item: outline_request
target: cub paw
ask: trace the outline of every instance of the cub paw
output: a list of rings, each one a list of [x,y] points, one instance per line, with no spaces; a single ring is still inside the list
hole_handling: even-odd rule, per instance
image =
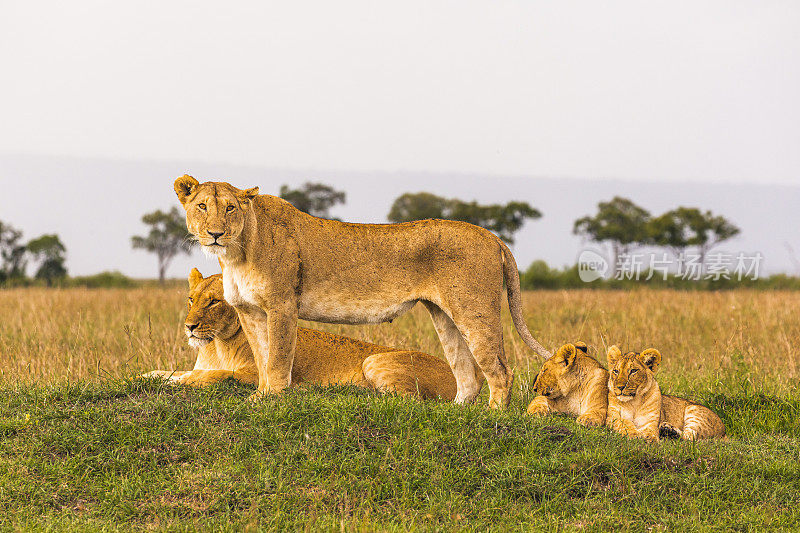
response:
[[[538,402],[535,398],[530,404],[527,410],[528,414],[539,417],[548,415],[550,410],[546,404],[542,402]]]
[[[600,420],[599,418],[592,416],[582,415],[577,418],[576,422],[581,425],[588,427],[593,427],[602,426],[605,424],[605,420]]]
[[[678,429],[673,426],[669,424],[663,423],[659,428],[659,437],[663,439],[681,439],[681,433]]]

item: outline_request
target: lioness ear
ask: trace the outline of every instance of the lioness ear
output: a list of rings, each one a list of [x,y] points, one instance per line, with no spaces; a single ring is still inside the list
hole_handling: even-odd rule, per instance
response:
[[[249,202],[258,195],[259,191],[259,187],[255,187],[241,191],[240,195],[240,199],[245,202]]]
[[[585,342],[581,341],[579,341],[574,343],[574,345],[577,349],[585,354],[588,354],[588,347]]]
[[[174,181],[174,189],[179,201],[183,204],[185,204],[188,198],[199,184],[197,180],[191,176],[185,174]]]
[[[203,280],[203,276],[197,268],[193,268],[190,273],[188,278],[189,286],[191,289],[198,283]]]
[[[622,355],[620,348],[616,345],[612,345],[607,352],[607,357],[609,365],[613,365]]]
[[[555,356],[556,361],[563,360],[564,366],[567,367],[571,366],[574,362],[577,354],[577,350],[574,344],[566,344],[559,348]]]
[[[656,372],[660,364],[661,360],[661,354],[657,349],[651,348],[642,352],[637,356],[640,361],[645,365],[650,368],[651,372]]]

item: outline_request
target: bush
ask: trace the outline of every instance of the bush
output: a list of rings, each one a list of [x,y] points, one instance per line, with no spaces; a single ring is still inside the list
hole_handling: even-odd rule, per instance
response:
[[[134,280],[117,271],[106,271],[94,275],[70,278],[64,285],[75,287],[98,288],[129,288],[138,285]]]

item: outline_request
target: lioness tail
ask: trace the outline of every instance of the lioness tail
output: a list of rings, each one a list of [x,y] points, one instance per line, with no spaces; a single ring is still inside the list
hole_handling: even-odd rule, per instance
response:
[[[518,266],[509,248],[499,237],[498,241],[501,247],[503,258],[503,272],[505,277],[509,307],[513,322],[515,327],[523,341],[541,357],[547,361],[553,355],[541,345],[531,334],[523,317]]]

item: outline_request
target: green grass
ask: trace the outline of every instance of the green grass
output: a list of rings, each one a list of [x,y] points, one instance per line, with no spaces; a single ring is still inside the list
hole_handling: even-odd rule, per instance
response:
[[[518,397],[508,412],[487,411],[482,405],[467,408],[439,402],[420,402],[349,387],[297,389],[254,406],[244,401],[251,389],[227,383],[205,390],[166,387],[156,380],[104,380],[42,385],[5,383],[0,389],[0,529],[74,531],[158,529],[171,531],[287,529],[334,530],[568,530],[671,531],[793,529],[800,527],[800,400],[794,396],[772,397],[750,392],[702,397],[730,427],[731,440],[699,443],[629,441],[602,428],[585,429],[566,418],[533,419],[522,413],[523,399]]]

